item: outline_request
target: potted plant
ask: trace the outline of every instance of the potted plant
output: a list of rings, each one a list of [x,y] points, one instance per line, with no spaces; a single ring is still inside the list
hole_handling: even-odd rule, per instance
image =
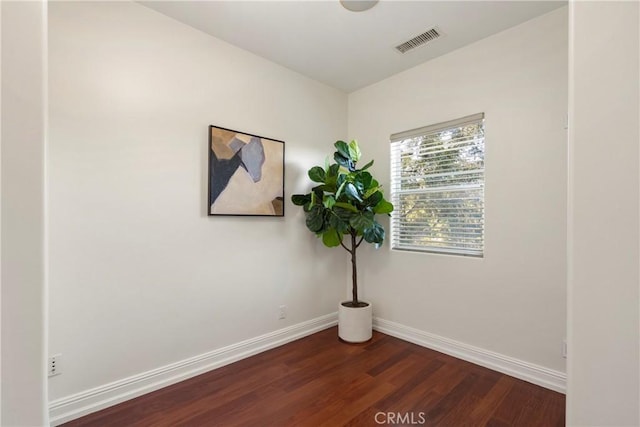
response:
[[[312,188],[308,194],[295,194],[291,198],[295,205],[302,206],[305,214],[307,228],[321,238],[325,246],[330,247],[342,246],[351,256],[352,275],[352,300],[343,302],[339,306],[339,337],[346,342],[364,342],[372,337],[372,304],[360,300],[358,296],[357,267],[357,250],[363,241],[374,244],[377,248],[384,242],[385,230],[375,219],[376,214],[390,214],[393,210],[393,205],[385,199],[380,185],[367,170],[373,165],[373,161],[358,169],[357,164],[362,155],[356,140],[349,143],[337,141],[334,145],[337,150],[334,154],[335,163],[325,162],[325,167],[315,166],[308,171],[309,178],[318,185]]]

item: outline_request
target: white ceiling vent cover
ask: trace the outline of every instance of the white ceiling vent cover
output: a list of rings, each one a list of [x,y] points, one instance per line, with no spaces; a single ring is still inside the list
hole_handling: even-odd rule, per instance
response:
[[[423,45],[437,38],[441,37],[441,33],[439,33],[434,27],[417,36],[395,47],[395,49],[404,54],[408,51]]]

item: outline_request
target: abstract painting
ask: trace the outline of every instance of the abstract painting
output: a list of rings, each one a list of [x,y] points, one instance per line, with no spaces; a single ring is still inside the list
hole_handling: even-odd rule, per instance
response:
[[[214,126],[209,126],[209,208],[208,215],[284,216],[284,142]]]

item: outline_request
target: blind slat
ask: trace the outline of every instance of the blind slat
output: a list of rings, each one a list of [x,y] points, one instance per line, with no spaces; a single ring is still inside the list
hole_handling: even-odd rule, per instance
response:
[[[472,150],[483,150],[483,145],[474,140],[472,143],[467,142],[463,143],[450,144],[438,146],[436,145],[428,149],[424,148],[416,149],[410,149],[400,150],[396,153],[396,157],[401,160],[412,160],[417,161],[423,159],[429,159],[446,156],[450,156],[454,154],[460,154],[461,151],[467,152]]]
[[[481,168],[480,169],[458,170],[460,171],[435,173],[426,175],[416,175],[419,177],[437,178],[439,177],[452,176],[456,177],[457,176],[475,174],[483,174],[485,169]],[[411,178],[416,178],[413,176],[401,176],[400,179],[405,180]]]
[[[437,143],[430,144],[432,145],[428,147],[421,147],[417,149],[408,146],[406,147],[397,149],[397,154],[400,159],[421,156],[430,156],[434,154],[438,154],[455,151],[459,151],[463,149],[473,148],[482,149],[484,144],[480,142],[477,138],[473,139],[461,139],[452,143],[447,142],[447,145],[440,143],[439,147]]]
[[[484,189],[476,183],[464,183],[459,185],[444,187],[417,187],[400,189],[396,187],[396,198],[408,201],[414,200],[419,197],[426,198],[433,200],[447,200],[454,201],[464,199],[476,199],[482,201],[484,194]],[[412,186],[411,183],[406,186]]]
[[[477,227],[479,228],[483,226],[482,222],[475,223],[461,222],[448,222],[449,229],[468,229],[472,228]],[[433,225],[429,223],[407,223],[391,222],[395,226],[406,228],[404,227],[419,227],[423,228],[426,226],[433,228],[438,228],[433,226]]]
[[[403,247],[398,249],[404,250],[424,252],[435,253],[443,253],[459,255],[465,255],[483,257],[483,249],[479,248],[463,248],[459,247],[433,246],[428,247],[419,245],[410,245],[408,244]]]
[[[433,231],[434,233],[451,234],[475,235],[481,233],[481,224],[478,224],[474,227],[454,227],[442,229],[436,227],[424,226],[405,226],[401,228],[404,229],[398,232],[401,233],[406,232],[408,229],[412,235],[417,235],[421,233],[420,229],[424,232],[429,231]]]

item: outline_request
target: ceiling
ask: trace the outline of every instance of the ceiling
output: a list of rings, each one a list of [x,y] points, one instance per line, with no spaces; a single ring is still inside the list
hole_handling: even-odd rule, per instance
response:
[[[567,1],[410,1],[382,0],[372,9],[362,12],[351,12],[342,7],[338,0],[310,1],[230,1],[140,1],[146,6],[184,23],[283,66],[346,92],[351,92],[441,55],[565,5]],[[393,48],[433,27],[444,35],[403,55]]]

